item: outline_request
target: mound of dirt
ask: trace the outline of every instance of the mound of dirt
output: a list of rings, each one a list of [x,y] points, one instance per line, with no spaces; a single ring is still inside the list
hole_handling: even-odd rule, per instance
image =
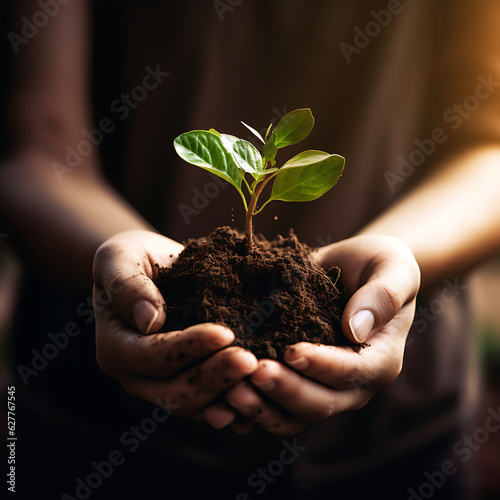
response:
[[[311,249],[298,241],[292,231],[287,238],[280,237],[270,242],[260,237],[249,253],[246,239],[229,227],[219,227],[207,237],[189,241],[173,268],[160,268],[157,284],[165,300],[167,318],[162,331],[181,330],[197,323],[210,322],[222,324],[232,329],[236,336],[235,344],[251,351],[259,358],[281,359],[287,346],[302,341],[348,347],[358,351],[361,346],[351,343],[344,335],[341,328],[341,318],[347,299],[340,277],[340,270],[336,267],[326,271],[313,263],[310,258]]]

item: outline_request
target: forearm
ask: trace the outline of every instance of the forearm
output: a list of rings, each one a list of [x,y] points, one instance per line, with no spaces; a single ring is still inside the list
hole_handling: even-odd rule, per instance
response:
[[[95,251],[101,243],[116,233],[130,229],[151,229],[150,225],[103,180],[97,174],[77,171],[65,173],[61,180],[54,171],[51,158],[38,154],[25,154],[21,152],[0,167],[0,209],[11,223],[23,243],[29,248],[29,253],[53,274],[66,280],[81,289],[88,290],[92,282],[92,263]]]
[[[492,146],[475,149],[451,159],[405,197],[382,214],[359,232],[363,234],[373,233],[389,235],[399,238],[410,246],[421,269],[423,286],[434,284],[449,276],[454,276],[469,269],[500,248],[500,178],[499,174],[500,156],[500,147]]]

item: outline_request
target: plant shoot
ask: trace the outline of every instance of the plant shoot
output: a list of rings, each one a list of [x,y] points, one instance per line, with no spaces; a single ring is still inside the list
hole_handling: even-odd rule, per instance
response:
[[[309,135],[314,125],[314,119],[310,108],[291,111],[281,119],[272,131],[270,125],[264,138],[253,128],[242,122],[263,144],[262,154],[249,142],[230,135],[220,133],[213,129],[207,131],[197,130],[181,134],[174,141],[174,147],[179,156],[187,162],[200,167],[222,178],[234,186],[240,195],[246,212],[245,226],[249,249],[253,248],[253,216],[261,212],[268,203],[277,200],[292,202],[310,201],[320,197],[333,187],[341,175],[346,160],[341,156],[316,150],[308,150],[298,154],[279,167],[276,166],[276,156],[279,149],[299,142]],[[270,197],[259,206],[258,201],[265,187],[273,180]]]

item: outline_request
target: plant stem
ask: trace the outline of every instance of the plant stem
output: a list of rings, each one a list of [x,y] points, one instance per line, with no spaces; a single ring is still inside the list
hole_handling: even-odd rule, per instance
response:
[[[254,243],[253,240],[253,217],[257,204],[258,198],[268,181],[275,176],[277,172],[275,172],[265,176],[263,180],[257,185],[255,190],[252,194],[248,207],[246,214],[245,224],[246,234],[248,242],[248,248],[250,252],[253,248]]]
[[[246,234],[248,242],[248,249],[250,252],[253,248],[253,213],[255,209],[258,197],[256,196],[256,192],[254,192],[251,197],[248,209],[246,213],[246,217],[245,224]]]

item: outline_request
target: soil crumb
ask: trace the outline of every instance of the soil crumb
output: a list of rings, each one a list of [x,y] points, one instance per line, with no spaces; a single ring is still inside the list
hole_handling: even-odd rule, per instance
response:
[[[157,284],[165,300],[167,318],[162,331],[180,330],[198,323],[211,322],[225,325],[232,329],[236,336],[234,344],[250,350],[259,358],[282,359],[287,346],[303,341],[349,347],[356,351],[360,349],[359,345],[351,343],[344,335],[341,328],[341,318],[347,299],[338,268],[334,267],[327,272],[312,262],[310,256],[312,249],[301,243],[291,230],[287,239],[281,236],[270,242],[259,236],[252,251],[248,251],[246,238],[241,236],[234,230],[226,226],[218,228],[207,237],[196,240],[190,240],[172,268],[159,268]]]

